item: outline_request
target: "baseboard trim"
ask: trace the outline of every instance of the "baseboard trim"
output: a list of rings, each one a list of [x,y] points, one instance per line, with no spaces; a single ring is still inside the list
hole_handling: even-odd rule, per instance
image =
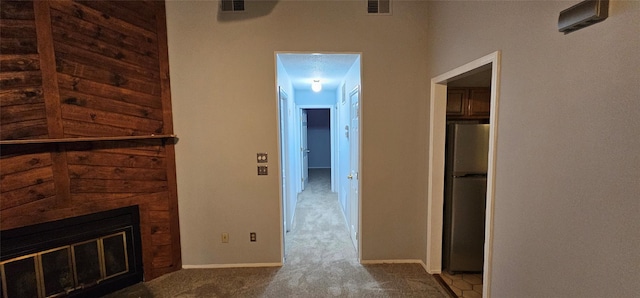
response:
[[[240,268],[263,267],[280,267],[284,264],[280,263],[237,263],[235,264],[216,264],[194,265],[183,265],[182,268],[185,269],[207,269],[228,268]]]
[[[424,270],[429,274],[434,275],[442,273],[439,271],[434,273],[430,273],[427,266],[423,260],[417,259],[393,259],[391,260],[362,260],[360,263],[364,265],[371,264],[408,264],[406,263],[413,264],[417,264],[421,265]]]
[[[404,264],[411,263],[420,264],[424,267],[425,266],[422,260],[416,259],[392,259],[388,260],[361,260],[361,264],[365,265],[374,264]]]
[[[442,273],[441,270],[432,270],[430,271],[427,265],[423,262],[422,265],[425,271],[430,274],[433,275],[438,275]]]

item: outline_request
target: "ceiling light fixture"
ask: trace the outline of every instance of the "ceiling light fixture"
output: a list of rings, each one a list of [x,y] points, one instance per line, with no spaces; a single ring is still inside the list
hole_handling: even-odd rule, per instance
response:
[[[314,92],[320,92],[322,88],[322,86],[320,82],[320,80],[313,80],[311,87]]]

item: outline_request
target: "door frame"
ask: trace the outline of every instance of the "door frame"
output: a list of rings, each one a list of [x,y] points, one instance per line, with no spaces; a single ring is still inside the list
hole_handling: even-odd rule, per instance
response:
[[[279,54],[289,54],[293,53],[304,54],[313,54],[317,53],[324,54],[351,54],[358,55],[358,67],[359,77],[357,86],[360,86],[360,111],[359,128],[360,132],[359,137],[359,145],[358,156],[360,177],[362,177],[362,138],[364,126],[363,125],[363,112],[362,114],[363,103],[362,99],[363,95],[363,85],[362,81],[363,75],[363,52],[347,52],[339,51],[333,52],[329,51],[325,52],[291,51],[274,51],[274,58],[276,62],[275,73],[276,81],[275,86],[277,87],[279,83],[278,78],[278,68],[277,63]],[[359,229],[358,246],[359,248],[357,254],[358,262],[361,262],[362,250],[362,202],[362,184],[359,178],[359,185],[360,191],[359,195],[358,220]],[[335,128],[331,130],[332,135],[331,139],[333,149],[338,143],[337,136],[341,131],[338,127],[338,115],[337,108],[338,102],[335,102],[335,108],[330,108],[331,118],[331,125]],[[335,192],[339,192],[339,186],[340,182],[336,179],[338,174],[338,165],[336,165],[339,157],[334,148],[332,154],[332,177],[336,177],[332,179],[332,186]],[[300,108],[328,108],[332,105],[297,105],[294,100],[292,101],[294,110],[294,122],[300,121]],[[282,243],[282,247],[281,251],[283,263],[285,258],[284,235],[281,235]],[[294,134],[299,134],[299,126],[294,124],[290,128],[294,130]],[[300,179],[296,178],[296,189],[299,193]],[[341,96],[345,96],[343,87]],[[282,195],[280,195],[280,204],[282,204]],[[279,154],[282,156],[281,148],[279,148]],[[295,89],[292,95],[295,99]],[[299,149],[299,142],[295,147]],[[281,214],[281,222],[284,215],[285,214]],[[294,173],[290,173],[290,178]],[[295,173],[299,176],[301,173]]]
[[[495,181],[495,172],[497,156],[498,108],[500,84],[501,52],[497,51],[463,65],[431,79],[430,110],[429,140],[428,193],[428,218],[426,264],[427,270],[430,274],[440,274],[442,270],[442,240],[443,218],[444,184],[445,154],[447,82],[459,76],[479,68],[488,64],[492,65],[490,116],[489,149],[487,179],[485,234],[483,274],[483,297],[490,297],[491,291],[490,287],[491,281],[494,211]]]
[[[298,123],[300,124],[297,126],[298,130],[298,138],[300,150],[298,155],[299,165],[299,175],[295,178],[299,178],[299,193],[304,191],[308,183],[308,168],[309,154],[310,150],[308,148],[308,113],[305,108],[301,108],[297,110]],[[306,164],[305,161],[305,154],[306,156]],[[304,147],[303,144],[307,144]]]
[[[289,97],[285,91],[281,86],[278,86],[278,119],[279,133],[278,137],[279,151],[280,183],[281,207],[283,227],[282,235],[283,256],[286,256],[286,233],[291,227],[292,223],[288,223],[288,219],[294,215],[288,217],[290,207],[288,202],[290,195],[289,189],[291,188],[290,183],[290,175],[293,173],[289,173],[290,167],[290,160],[285,158],[289,153],[289,138],[286,137],[288,133],[289,125],[288,111]]]
[[[335,139],[336,134],[335,130],[337,129],[336,116],[335,110],[336,104],[332,105],[296,105],[298,118],[299,118],[302,113],[302,110],[315,109],[328,109],[330,113],[330,142],[331,164],[331,191],[335,192],[335,185],[334,180],[336,176],[335,155],[335,148],[336,144]],[[300,160],[300,164],[302,165],[302,160]],[[302,173],[299,174],[302,175]]]

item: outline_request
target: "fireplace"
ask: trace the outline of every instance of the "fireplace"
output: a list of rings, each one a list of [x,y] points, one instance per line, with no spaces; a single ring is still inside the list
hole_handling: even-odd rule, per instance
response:
[[[139,211],[137,206],[123,208],[14,229],[1,232],[0,254],[1,298],[34,297],[91,297],[100,296],[142,281],[143,275],[139,218]]]

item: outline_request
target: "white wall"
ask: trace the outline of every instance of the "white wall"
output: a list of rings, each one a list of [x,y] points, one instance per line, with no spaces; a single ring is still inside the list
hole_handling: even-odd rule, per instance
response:
[[[255,152],[277,152],[278,135],[274,51],[362,52],[362,134],[362,259],[417,259],[424,255],[426,227],[425,154],[415,148],[426,148],[426,128],[423,124],[428,110],[415,108],[428,98],[426,53],[428,44],[426,36],[426,1],[395,1],[393,16],[366,16],[364,1],[248,1],[245,6],[248,12],[228,15],[217,15],[218,1],[170,1],[166,3],[175,133],[180,137],[176,152],[182,249],[184,265],[243,263],[272,263],[281,261],[278,175],[272,169],[269,176],[256,176]],[[230,232],[230,244],[220,244],[220,232]],[[258,232],[258,242],[249,242],[248,232]],[[275,168],[277,164],[272,153],[269,168]]]
[[[329,105],[333,106],[336,102],[335,90],[326,90],[324,89],[319,92],[315,92],[307,90],[296,90],[296,96],[295,100],[297,105],[302,106],[302,105],[311,106],[318,106],[320,105],[325,106]]]
[[[502,50],[502,68],[499,111],[495,203],[495,218],[491,292],[493,297],[636,297],[640,272],[640,158],[639,152],[640,109],[640,1],[610,1],[610,17],[603,22],[566,35],[557,32],[557,20],[560,11],[575,4],[567,1],[510,1],[504,2],[434,1],[429,3],[430,78],[497,50]]]

